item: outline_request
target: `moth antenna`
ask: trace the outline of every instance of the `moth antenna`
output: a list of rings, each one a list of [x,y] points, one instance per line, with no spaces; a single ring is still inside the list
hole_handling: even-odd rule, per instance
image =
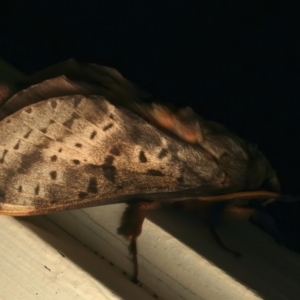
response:
[[[268,191],[262,190],[258,190],[256,191],[247,191],[234,193],[230,193],[221,195],[203,196],[199,196],[194,199],[196,199],[202,201],[225,201],[241,199],[244,200],[250,199],[248,200],[255,199],[270,199],[263,203],[264,206],[276,200],[276,201],[285,202],[298,202],[300,201],[300,197],[299,196],[295,196],[283,195],[279,193]]]
[[[192,197],[194,196],[186,197],[174,198],[173,201],[181,201],[193,199],[201,201],[225,201],[241,199],[245,200],[248,199],[261,199],[276,198],[285,197],[281,195],[281,194],[273,192],[261,190],[256,190],[258,191],[247,191],[232,193],[218,195],[198,196]]]
[[[300,200],[300,196],[295,196],[281,195],[278,200],[278,201],[283,202],[299,202]]]

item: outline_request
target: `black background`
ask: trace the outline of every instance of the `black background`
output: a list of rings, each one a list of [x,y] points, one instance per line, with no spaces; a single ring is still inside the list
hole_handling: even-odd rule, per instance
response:
[[[299,84],[300,58],[300,10],[298,1],[244,0],[227,1],[223,0],[190,1],[186,0],[168,1],[157,0],[145,1],[89,1],[39,1],[19,0],[19,1],[0,1],[0,56],[5,60],[25,73],[31,74],[55,63],[72,57],[82,62],[91,62],[116,68],[127,78],[150,92],[158,98],[180,106],[192,106],[196,112],[205,117],[222,123],[241,137],[259,145],[277,172],[285,193],[300,194],[298,185],[300,141],[299,137],[300,89]]]

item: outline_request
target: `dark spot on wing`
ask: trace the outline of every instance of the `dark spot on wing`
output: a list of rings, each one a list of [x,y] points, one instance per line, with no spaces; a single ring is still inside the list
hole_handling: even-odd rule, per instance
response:
[[[120,150],[115,146],[114,146],[110,149],[110,153],[116,156],[119,156],[120,154]]]
[[[80,117],[77,113],[73,112],[71,118],[64,122],[63,121],[63,125],[69,129],[72,127],[75,120],[80,118]]]
[[[27,107],[29,108],[25,109],[26,114],[27,113],[31,113],[32,112],[32,108],[31,107]]]
[[[103,174],[105,178],[113,183],[115,182],[116,168],[117,167],[111,166],[102,165],[103,173]]]
[[[80,199],[83,199],[87,197],[89,195],[85,192],[79,192],[78,196],[79,196]]]
[[[15,146],[12,148],[16,150],[19,149],[20,143],[20,139]]]
[[[165,176],[161,171],[152,169],[148,169],[150,170],[147,170],[147,174],[153,176]]]
[[[60,201],[60,199],[51,199],[49,202],[50,206],[52,204],[54,204]],[[42,200],[41,201],[41,205],[43,205],[45,201],[44,199]]]
[[[162,145],[161,136],[155,129],[156,128],[152,128],[141,119],[139,117],[132,114],[131,116],[130,123],[131,121],[130,126],[125,123],[128,127],[127,133],[127,137],[128,137],[130,142],[137,145],[141,146],[144,150],[147,150],[152,151],[153,148],[157,146],[161,146]],[[124,117],[125,122],[128,118],[127,114],[121,112],[121,117],[125,116]],[[148,142],[151,141],[151,143]]]
[[[170,152],[171,153],[173,154],[171,155],[176,155],[180,149],[180,148],[178,143],[169,143],[168,148]]]
[[[141,163],[146,163],[147,161],[147,159],[145,155],[144,151],[140,151],[139,155],[139,159]]]
[[[51,158],[52,163],[53,162],[57,160],[57,156],[55,155],[54,154]]]
[[[100,166],[102,169],[104,177],[111,182],[115,183],[116,167],[112,165],[113,161],[114,161],[114,157],[112,156],[107,156],[104,163]]]
[[[158,155],[158,158],[161,159],[165,157],[166,155],[167,157],[168,150],[166,149],[162,149]]]
[[[56,141],[62,143],[64,141],[63,137],[60,137],[56,138]]]
[[[49,124],[52,124],[56,122],[52,119],[50,119]]]
[[[57,104],[56,100],[51,100],[50,105],[51,103],[51,105],[54,110],[57,106]]]
[[[8,152],[8,150],[6,149],[4,149],[2,156],[1,160],[0,158],[0,163],[3,164],[4,162],[5,157]]]
[[[5,192],[4,191],[0,189],[0,200],[4,200],[4,201],[1,202],[5,202],[5,196]],[[1,198],[2,198],[3,199],[1,199]]]
[[[26,174],[26,173],[34,163],[38,162],[42,162],[43,161],[41,153],[37,150],[28,154],[24,154],[22,157],[21,165],[20,168],[16,171],[22,174]]]
[[[45,134],[47,131],[47,127],[44,128],[40,130],[40,131]]]
[[[103,131],[106,131],[113,127],[113,123],[111,123],[107,125],[103,128]]]
[[[18,188],[18,192],[22,193],[20,192],[22,192],[22,187],[21,184]]]
[[[75,165],[79,165],[80,163],[80,161],[76,159],[75,159],[73,160],[72,160]]]
[[[61,188],[59,186],[53,185],[51,185],[47,187],[47,203],[45,203],[45,199],[41,199],[40,207],[41,206],[45,206],[45,204],[53,204],[61,201]]]
[[[62,148],[59,148],[58,152],[62,152]]]
[[[11,123],[11,120],[9,119],[7,119],[6,123]]]
[[[59,136],[61,137],[56,138],[56,141],[60,143],[64,143],[64,139],[65,137],[66,136],[69,136],[72,134],[65,133],[65,134],[66,135],[64,136]]]
[[[87,190],[88,193],[96,193],[98,192],[97,179],[96,177],[91,177],[89,181],[88,187]]]
[[[76,143],[75,146],[79,148],[83,147],[82,146],[82,144],[80,143]]]
[[[38,185],[37,185],[34,190],[35,195],[38,195],[40,190],[40,186]]]
[[[109,116],[110,119],[115,120],[114,116],[115,115],[111,114]]]
[[[57,177],[57,172],[56,171],[52,171],[49,173],[52,180],[55,180]]]
[[[40,150],[44,149],[48,149],[50,145],[50,139],[46,137],[44,138],[43,138],[40,140],[41,144],[36,145],[36,148]]]
[[[17,172],[18,171],[14,168],[8,168],[6,169],[5,170],[5,177],[4,175],[1,179],[1,185],[4,187],[11,186],[12,182],[12,178],[14,178],[14,177]],[[2,197],[2,193],[4,198],[5,197],[5,193],[0,187],[0,198]],[[7,199],[0,199],[0,201],[4,201]],[[8,200],[11,201],[12,201],[12,199]],[[17,198],[16,199],[17,201]]]
[[[74,96],[74,108],[77,108],[81,101],[82,101],[82,97],[80,96]]]
[[[183,183],[184,181],[183,177],[181,175],[178,179],[177,177],[177,181],[180,183]]]
[[[97,135],[97,131],[93,131],[90,136],[91,141],[93,139],[95,139],[93,138]]]
[[[32,131],[32,129],[30,129],[24,136],[24,138],[27,138],[25,139],[29,138],[30,135]]]
[[[106,157],[105,160],[105,164],[108,165],[112,165],[113,161],[114,161],[114,157],[110,155]]]

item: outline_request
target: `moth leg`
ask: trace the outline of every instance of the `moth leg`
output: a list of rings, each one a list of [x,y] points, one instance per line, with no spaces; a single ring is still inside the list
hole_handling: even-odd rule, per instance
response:
[[[238,252],[229,248],[225,245],[216,231],[216,227],[220,224],[222,216],[226,208],[227,204],[228,203],[220,202],[214,204],[209,217],[208,222],[208,226],[213,237],[219,246],[226,251],[231,253],[240,258],[241,254],[241,253]]]
[[[237,251],[231,249],[226,246],[220,238],[220,237],[216,231],[217,230],[213,227],[210,227],[210,232],[217,243],[221,248],[228,252],[233,254],[238,257],[242,256],[241,255],[241,253]]]
[[[137,246],[137,237],[141,234],[142,230],[142,226],[148,210],[152,209],[157,207],[157,202],[143,201],[140,202],[136,202],[128,205],[128,206],[124,212],[122,217],[120,226],[117,232],[131,242],[128,248],[131,255],[133,259],[134,273],[132,281],[135,283],[139,283],[137,278],[138,274],[138,269]]]
[[[206,218],[205,224],[209,229],[211,234],[219,246],[226,251],[231,253],[236,256],[240,256],[240,253],[229,248],[223,243],[216,230],[216,228],[220,225],[224,213],[228,207],[228,203],[224,202],[217,202],[211,203],[211,202],[188,200],[190,201],[180,201],[173,204],[176,207],[190,211],[197,212],[201,219]]]

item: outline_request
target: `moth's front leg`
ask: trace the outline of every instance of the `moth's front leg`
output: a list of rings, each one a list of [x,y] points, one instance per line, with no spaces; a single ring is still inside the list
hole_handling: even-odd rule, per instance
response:
[[[117,233],[123,236],[130,241],[129,251],[133,258],[134,269],[134,273],[132,281],[137,284],[138,280],[137,278],[138,274],[138,270],[137,247],[137,237],[141,234],[142,230],[142,226],[148,210],[157,208],[161,207],[159,203],[154,201],[138,201],[140,202],[129,203],[128,207],[125,210],[122,217],[120,226]]]
[[[224,244],[217,232],[216,229],[220,224],[224,213],[228,204],[224,202],[217,202],[215,203],[214,203],[208,219],[207,224],[213,237],[219,246],[226,251],[231,253],[238,257],[241,256],[241,253],[231,249]]]
[[[226,251],[231,253],[238,257],[242,255],[238,252],[231,249],[224,244],[216,230],[218,226],[222,223],[222,219],[229,206],[228,202],[215,202],[211,203],[192,200],[188,201],[176,202],[173,204],[180,209],[184,209],[188,211],[193,211],[198,213],[202,218],[206,219],[205,224],[208,228],[213,237],[219,246]]]

